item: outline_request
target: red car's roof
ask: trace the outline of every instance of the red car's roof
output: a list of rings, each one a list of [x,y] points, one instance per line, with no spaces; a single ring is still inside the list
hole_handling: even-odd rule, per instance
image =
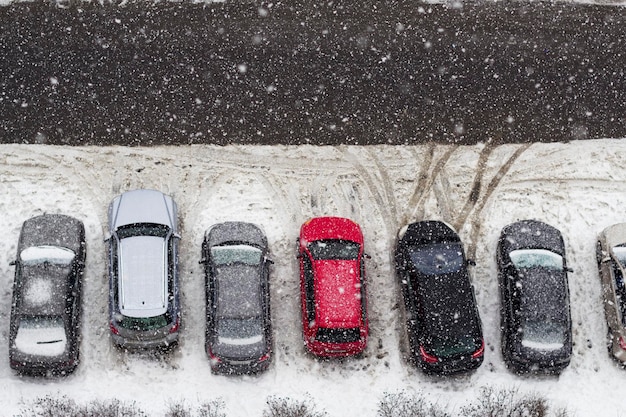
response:
[[[315,273],[316,306],[318,325],[322,327],[333,328],[355,328],[361,325],[361,287],[359,274],[360,270],[358,260],[321,260],[312,262]]]
[[[300,238],[306,242],[328,239],[340,239],[353,241],[362,244],[363,242],[363,236],[359,225],[347,218],[333,217],[317,217],[309,220],[302,225],[300,234]]]

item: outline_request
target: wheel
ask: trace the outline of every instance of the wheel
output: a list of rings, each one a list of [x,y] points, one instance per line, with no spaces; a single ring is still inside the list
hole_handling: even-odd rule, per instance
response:
[[[600,266],[602,262],[603,256],[602,246],[600,241],[597,241],[596,246],[596,258],[598,266]]]

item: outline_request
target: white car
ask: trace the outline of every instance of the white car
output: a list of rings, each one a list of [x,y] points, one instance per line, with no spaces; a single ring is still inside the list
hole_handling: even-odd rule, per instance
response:
[[[605,315],[608,327],[609,351],[612,356],[623,363],[626,363],[626,286],[625,282],[626,270],[626,223],[619,223],[611,226],[603,230],[598,237],[596,252],[602,288]]]

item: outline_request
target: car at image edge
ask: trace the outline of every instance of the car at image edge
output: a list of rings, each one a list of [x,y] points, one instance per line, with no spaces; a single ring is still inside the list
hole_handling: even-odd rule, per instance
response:
[[[79,362],[81,302],[82,282],[86,252],[84,223],[72,217],[58,214],[45,214],[28,219],[23,223],[19,239],[16,260],[11,263],[15,268],[10,321],[9,350],[10,367],[21,373],[36,374],[56,374],[65,375],[73,372]]]
[[[608,331],[608,350],[612,357],[626,365],[626,286],[625,282],[626,270],[626,223],[620,223],[608,227],[602,231],[598,237],[596,249],[596,255],[601,282],[603,302]]]
[[[363,236],[359,225],[349,219],[338,217],[316,217],[302,224],[298,241],[298,253],[301,290],[301,304],[304,344],[311,353],[321,357],[341,357],[357,355],[363,352],[366,346],[368,332],[365,269],[363,246]]]
[[[443,222],[430,220],[411,223],[400,230],[394,257],[397,277],[400,281],[405,309],[410,358],[427,373],[443,375],[469,371],[481,366],[484,354],[484,342],[481,322],[468,269],[473,262],[466,259],[460,238],[452,228]]]
[[[126,192],[115,198],[109,206],[109,231],[110,235],[107,239],[109,259],[109,321],[112,339],[119,347],[135,349],[170,347],[178,341],[180,321],[179,288],[178,279],[178,244],[180,238],[177,227],[177,207],[172,198],[158,191],[141,189]]]
[[[259,372],[267,369],[271,360],[272,344],[269,283],[269,266],[272,262],[268,257],[268,249],[267,238],[261,229],[254,224],[241,222],[225,222],[213,226],[206,231],[202,246],[202,263],[205,269],[206,313],[206,327],[205,348],[210,360],[211,369],[218,373],[231,373],[235,374]]]
[[[569,365],[572,352],[572,327],[567,273],[572,271],[568,266],[563,238],[559,230],[545,223],[534,220],[522,220],[504,227],[499,238],[496,253],[501,304],[500,309],[501,317],[502,353],[506,363],[514,372],[535,372],[558,373]]]

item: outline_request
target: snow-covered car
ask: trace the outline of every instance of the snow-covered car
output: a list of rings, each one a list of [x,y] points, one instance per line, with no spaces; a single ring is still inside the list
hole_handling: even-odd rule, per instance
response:
[[[501,345],[503,357],[510,368],[517,372],[527,372],[532,371],[557,373],[569,365],[572,352],[572,333],[568,281],[567,272],[569,271],[563,238],[559,230],[545,223],[534,220],[523,220],[504,227],[499,238],[496,255],[498,268],[498,278],[501,301],[501,326],[502,340]]]
[[[251,223],[235,222],[228,222],[215,225],[206,232],[202,247],[202,261],[205,271],[206,309],[206,329],[205,346],[212,370],[219,373],[252,373],[265,370],[269,366],[272,348],[272,336],[270,310],[269,271],[268,246],[266,236],[259,227]]]
[[[596,255],[602,287],[602,292],[605,315],[608,327],[608,348],[611,355],[620,362],[626,364],[626,286],[625,282],[626,270],[626,223],[619,223],[604,229],[599,235],[596,248]]]
[[[79,363],[81,297],[81,287],[86,251],[84,226],[82,222],[69,216],[57,214],[45,214],[27,220],[23,223],[18,244],[16,261],[12,262],[15,268],[10,325],[9,355],[11,367],[19,372],[37,374],[53,373],[64,374],[71,373]]]
[[[172,198],[158,191],[141,189],[127,192],[115,198],[109,206],[109,236],[107,237],[109,261],[109,324],[113,341],[118,345],[125,348],[145,348],[168,347],[178,341],[180,320],[178,261],[178,251],[179,237],[177,227],[177,207]]]
[[[368,326],[364,254],[363,249],[363,237],[360,226],[349,219],[337,217],[318,217],[307,221],[301,227],[298,243],[298,254],[300,269],[302,320],[304,342],[309,351],[316,355],[324,357],[339,357],[359,354],[365,349],[368,335]]]
[[[410,358],[427,373],[444,375],[468,371],[481,366],[484,354],[484,342],[481,322],[467,265],[474,263],[466,259],[460,238],[451,227],[441,221],[421,221],[404,226],[399,232],[395,255],[396,276],[400,280],[405,309]]]

